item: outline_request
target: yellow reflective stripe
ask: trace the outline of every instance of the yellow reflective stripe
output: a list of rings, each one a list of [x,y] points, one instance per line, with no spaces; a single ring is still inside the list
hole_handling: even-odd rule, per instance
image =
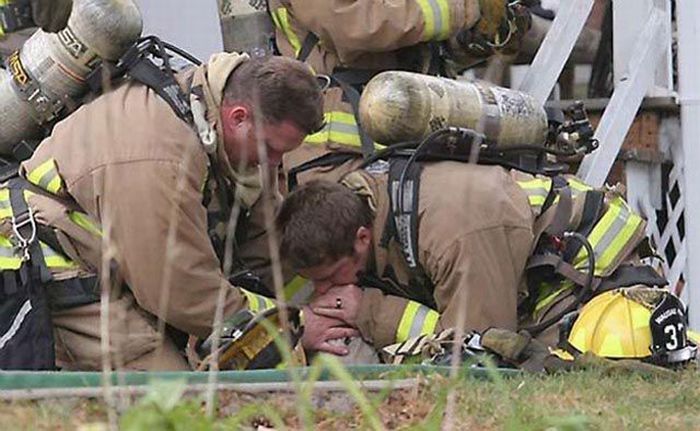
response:
[[[600,268],[600,272],[607,270],[614,262],[622,250],[633,237],[637,230],[643,223],[642,218],[631,210],[625,201],[621,197],[617,197],[613,202],[620,206],[619,218],[623,221],[623,225],[609,242],[604,243],[605,238],[601,239],[600,247],[602,252],[599,257],[596,251],[596,256],[597,260],[596,267]]]
[[[102,232],[100,226],[96,224],[90,219],[88,215],[77,211],[70,211],[68,214],[69,219],[74,223],[83,229],[96,236],[102,237]]]
[[[0,7],[5,6],[8,4],[9,0],[0,0]],[[3,37],[5,33],[4,29],[2,25],[0,25],[0,38],[2,38]]]
[[[572,191],[577,192],[584,192],[588,191],[593,190],[593,188],[576,178],[567,178],[567,182]]]
[[[8,218],[12,217],[12,211],[10,202],[9,197],[9,189],[0,189],[0,218]]]
[[[269,309],[275,306],[274,302],[270,299],[264,296],[253,293],[244,289],[241,289],[242,292],[246,297],[248,301],[248,308],[254,313],[258,313]]]
[[[63,255],[56,252],[50,247],[44,243],[40,242],[41,249],[44,256],[44,261],[47,267],[53,269],[70,269],[78,267],[76,263],[68,259]]]
[[[285,285],[284,290],[285,299],[290,305],[299,306],[307,303],[313,292],[313,286],[310,281],[300,276],[295,276],[290,282]]]
[[[331,142],[350,146],[361,147],[361,140],[358,126],[353,114],[341,111],[331,111],[324,114],[325,125],[322,130],[313,134],[307,136],[303,142],[313,144],[324,144]],[[374,145],[377,151],[385,147],[376,143]]]
[[[304,142],[315,144],[324,144],[329,141],[351,146],[361,147],[361,141],[357,124],[354,115],[340,111],[331,111],[324,114],[325,125],[322,130],[306,137]]]
[[[406,341],[412,324],[413,318],[420,304],[412,301],[409,301],[404,311],[397,330],[396,337],[396,342],[398,343]]]
[[[589,242],[593,248],[596,261],[595,275],[600,276],[613,264],[617,256],[634,235],[643,222],[642,218],[631,211],[622,197],[616,196],[609,204],[609,208],[594,228],[588,238]],[[587,262],[586,249],[582,247],[574,261],[574,266],[578,269],[585,269]]]
[[[28,181],[37,186],[54,194],[55,194],[60,190],[61,184],[61,180],[54,159],[51,158],[30,172],[27,176]]]
[[[13,215],[13,213],[9,196],[9,189],[0,189],[0,219],[5,218],[11,218]],[[28,190],[23,191],[25,201],[35,194],[35,193]]]
[[[289,18],[287,9],[281,6],[271,13],[272,18],[274,23],[276,27],[282,31],[285,35],[287,39],[292,46],[296,55],[298,55],[301,49],[301,44],[298,37],[291,28],[289,22]]]
[[[404,311],[397,330],[396,339],[397,343],[403,342],[410,338],[416,337],[425,334],[430,334],[434,332],[439,317],[439,313],[414,301],[409,301]]]
[[[557,289],[553,286],[549,285],[539,287],[543,290],[539,296],[545,295],[542,299],[538,299],[533,313],[537,313],[549,305],[563,292],[571,287],[570,282],[564,281]],[[550,293],[546,293],[545,289],[553,289]]]
[[[7,237],[0,235],[0,270],[15,270],[19,269],[22,263],[22,259],[16,255],[14,246],[11,241]]]
[[[447,0],[416,0],[420,8],[423,15],[425,24],[423,36],[423,41],[445,40],[449,37],[450,23],[449,6]]]
[[[535,179],[524,181],[517,181],[517,183],[527,195],[530,206],[539,209],[543,206],[550,191],[552,184],[551,178],[536,178]]]
[[[425,321],[422,326],[419,335],[426,334],[430,334],[434,333],[440,316],[439,313],[433,310],[429,310],[426,316]]]

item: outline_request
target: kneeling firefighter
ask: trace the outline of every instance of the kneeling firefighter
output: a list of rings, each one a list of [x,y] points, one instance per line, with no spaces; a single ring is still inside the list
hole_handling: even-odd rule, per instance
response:
[[[559,337],[558,325],[565,317],[602,293],[625,287],[648,286],[662,293],[667,281],[638,259],[653,256],[645,236],[645,221],[628,207],[619,188],[595,189],[564,173],[566,167],[549,161],[547,154],[574,155],[587,153],[597,148],[592,129],[581,106],[575,105],[568,120],[548,121],[546,111],[525,94],[487,84],[459,82],[406,72],[385,72],[370,80],[359,103],[362,124],[375,141],[389,146],[369,159],[365,169],[347,174],[340,182],[360,197],[372,214],[369,220],[360,221],[357,242],[370,244],[371,255],[351,254],[350,262],[362,261],[356,280],[343,271],[342,283],[364,287],[357,316],[347,317],[339,311],[325,311],[338,294],[338,304],[344,303],[342,288],[326,287],[325,272],[338,269],[327,262],[304,262],[305,245],[298,241],[302,226],[295,223],[297,213],[313,218],[313,208],[306,213],[305,201],[321,204],[308,196],[313,190],[335,196],[335,189],[312,183],[281,209],[279,224],[294,267],[318,283],[317,308],[327,317],[346,318],[347,325],[357,324],[363,336],[379,348],[395,342],[394,351],[412,350],[418,337],[431,337],[455,325],[460,307],[466,307],[467,330],[482,330],[504,323],[507,330],[523,330],[547,346],[557,346]],[[321,230],[326,220],[319,214],[313,228]],[[493,167],[454,164],[471,160]],[[367,231],[367,241],[358,236]]]
[[[109,78],[113,87],[54,126],[51,133],[19,167],[19,177],[8,169],[0,191],[0,261],[2,265],[0,369],[71,369],[92,370],[101,368],[102,342],[101,319],[108,319],[110,363],[129,369],[190,369],[177,344],[187,333],[203,339],[210,335],[220,290],[224,293],[223,313],[225,320],[232,316],[232,325],[225,324],[223,339],[234,339],[252,327],[249,314],[275,307],[270,299],[238,287],[247,282],[254,291],[257,279],[241,269],[263,272],[270,269],[262,211],[264,199],[256,149],[257,141],[267,143],[268,164],[277,165],[283,153],[299,146],[304,136],[317,130],[323,124],[321,95],[314,75],[299,62],[279,57],[255,60],[239,54],[214,55],[208,63],[175,75],[169,66],[168,45],[150,36],[132,45],[118,61],[109,61],[88,50],[95,71],[84,79],[98,87]],[[222,269],[226,246],[226,227],[238,213],[233,247],[228,248],[235,276],[231,282]],[[244,355],[232,354],[225,357],[233,367],[261,366],[247,350]],[[108,315],[100,315],[100,286],[108,303]],[[110,2],[135,12],[139,12],[130,0]],[[262,101],[259,119],[251,108],[257,98]],[[38,78],[31,83],[43,93],[42,81]],[[158,330],[158,321],[164,322],[165,331]],[[76,0],[76,7],[90,1]]]

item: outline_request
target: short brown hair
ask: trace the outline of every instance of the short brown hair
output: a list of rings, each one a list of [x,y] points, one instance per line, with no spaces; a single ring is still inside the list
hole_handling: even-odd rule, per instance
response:
[[[327,181],[317,180],[303,185],[289,195],[283,203],[277,216],[276,227],[281,236],[281,255],[295,269],[304,269],[327,263],[353,254],[353,249],[356,233],[360,227],[371,227],[374,215],[364,200],[349,189],[339,184]]]
[[[296,60],[278,56],[255,58],[245,62],[236,68],[227,81],[224,92],[224,103],[230,104],[238,102],[244,102],[251,103],[258,102],[264,121],[275,124],[287,120],[291,121],[303,131],[310,134],[320,130],[323,126],[323,102],[321,90],[318,81],[309,67]]]

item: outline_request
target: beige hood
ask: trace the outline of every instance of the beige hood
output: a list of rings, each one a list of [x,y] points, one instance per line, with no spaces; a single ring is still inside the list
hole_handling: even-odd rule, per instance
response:
[[[224,149],[223,129],[218,126],[221,121],[220,110],[225,85],[228,78],[235,68],[250,58],[247,54],[227,53],[219,53],[211,56],[208,62],[196,70],[193,77],[192,88],[201,87],[204,98],[198,105],[196,95],[192,96],[193,112],[200,136],[208,152],[215,152],[215,157],[223,173],[237,185],[236,193],[243,205],[249,208],[258,200],[262,191],[262,181],[259,167],[232,167]],[[202,124],[197,118],[198,114],[206,121],[206,125]],[[198,106],[203,106],[205,112],[198,111]]]

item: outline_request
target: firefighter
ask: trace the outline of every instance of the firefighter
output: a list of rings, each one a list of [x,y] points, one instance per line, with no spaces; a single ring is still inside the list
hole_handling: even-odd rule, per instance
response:
[[[322,126],[322,98],[314,75],[300,62],[279,57],[251,60],[247,55],[221,54],[212,56],[208,63],[177,75],[177,84],[151,88],[131,79],[84,106],[60,123],[20,168],[20,177],[10,179],[0,192],[3,219],[0,240],[4,291],[33,296],[27,318],[40,312],[40,304],[50,311],[55,338],[56,366],[63,369],[95,370],[101,368],[101,345],[109,346],[111,365],[132,369],[187,369],[187,365],[169,334],[182,333],[204,338],[211,333],[220,287],[226,288],[223,308],[225,318],[246,307],[254,311],[271,306],[273,301],[231,285],[222,268],[225,228],[233,212],[240,208],[232,259],[234,272],[244,265],[249,269],[269,266],[262,217],[263,198],[257,145],[264,144],[269,166],[278,166],[283,154],[299,146],[305,136]],[[25,332],[34,330],[27,321],[18,321],[20,330],[0,347],[0,366],[30,368],[32,363],[16,364],[27,357]],[[102,339],[100,307],[109,312],[109,341]],[[100,287],[109,290],[109,304],[100,301]],[[34,368],[54,368],[48,352],[48,364],[34,364]],[[156,330],[159,318],[168,328],[164,334]],[[44,291],[49,297],[44,301],[37,299]],[[175,93],[189,97],[165,98]]]
[[[311,66],[316,73],[330,76],[324,99],[326,125],[323,130],[307,137],[301,147],[285,156],[284,164],[287,171],[313,159],[331,153],[337,156],[330,166],[314,169],[299,177],[300,183],[322,174],[325,179],[333,181],[359,164],[358,154],[372,152],[373,143],[358,125],[356,117],[359,93],[372,76],[384,70],[398,69],[453,77],[461,69],[483,60],[496,51],[510,52],[518,48],[519,40],[529,27],[529,16],[526,8],[519,5],[510,5],[504,0],[404,0],[396,2],[380,2],[369,0],[339,1],[315,0],[271,0],[268,8],[276,29],[276,45],[282,55],[303,60]]]
[[[599,291],[634,284],[662,285],[666,282],[649,268],[630,264],[639,244],[643,243],[645,222],[630,209],[615,189],[595,190],[572,177],[536,176],[498,166],[475,165],[452,161],[424,162],[417,172],[392,169],[393,163],[382,160],[345,176],[340,184],[317,180],[298,187],[283,204],[277,218],[282,255],[298,273],[312,281],[316,292],[305,312],[306,332],[304,341],[306,348],[343,355],[349,352],[346,346],[332,341],[341,327],[355,327],[376,349],[454,327],[463,311],[465,330],[482,331],[493,326],[513,331],[523,327],[550,345],[557,344],[556,321]]]

